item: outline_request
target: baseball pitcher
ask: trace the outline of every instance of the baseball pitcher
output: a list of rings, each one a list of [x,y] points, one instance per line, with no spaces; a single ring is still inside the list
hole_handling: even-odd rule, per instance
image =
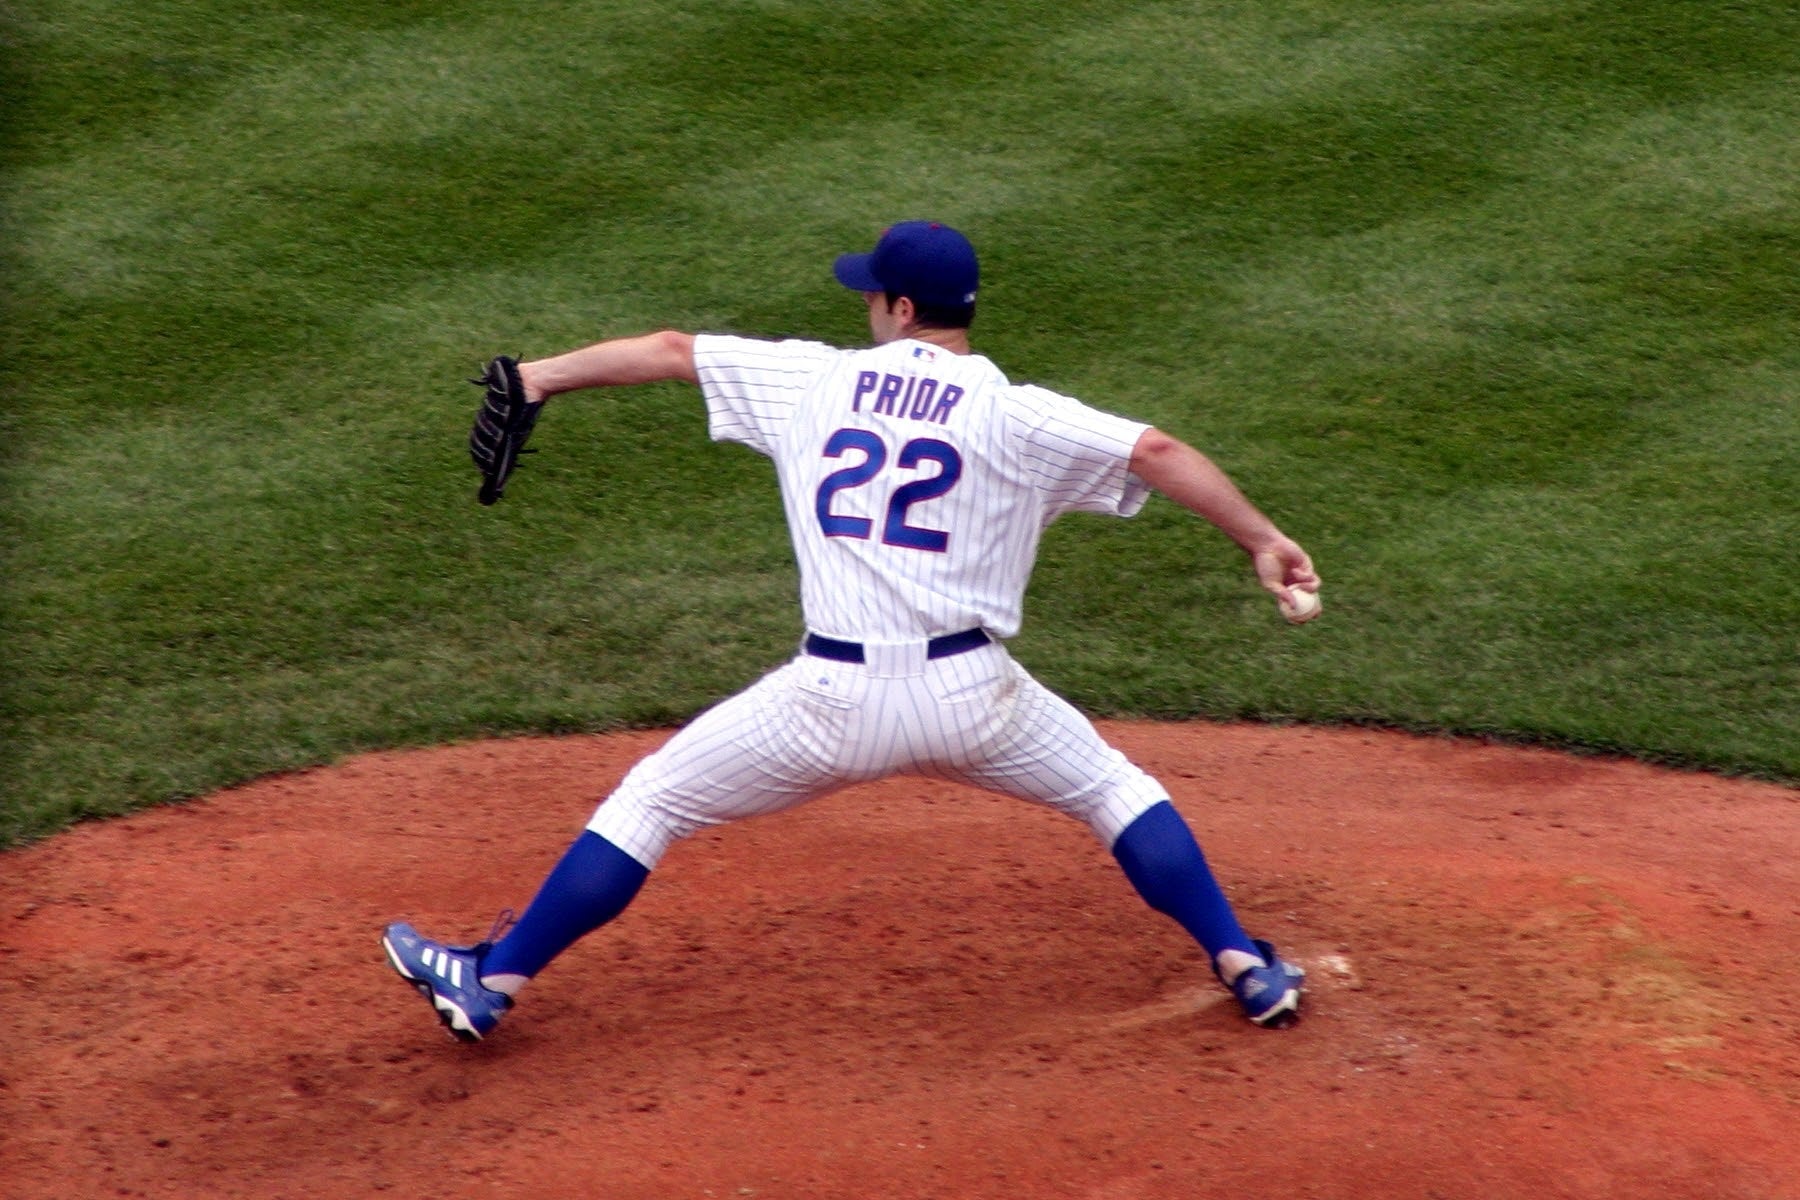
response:
[[[634,767],[598,808],[517,921],[475,946],[447,946],[396,922],[382,936],[388,963],[426,998],[453,1036],[473,1042],[491,1033],[525,984],[582,936],[620,915],[674,841],[735,819],[782,811],[851,783],[904,773],[956,780],[1050,807],[1088,825],[1147,903],[1182,924],[1252,1023],[1277,1028],[1297,1020],[1304,972],[1243,929],[1166,789],[1101,738],[1087,718],[1036,680],[1008,654],[1043,529],[1068,511],[1133,516],[1154,488],[1216,526],[1247,552],[1257,578],[1291,622],[1315,618],[1320,581],[1310,560],[1203,454],[1164,432],[1038,387],[1015,384],[969,344],[980,272],[975,251],[964,235],[938,222],[910,221],[888,228],[871,251],[838,257],[835,278],[865,300],[873,345],[866,349],[671,331],[611,340],[540,361],[492,360],[470,448],[482,476],[481,502],[498,501],[545,399],[584,389],[682,379],[699,387],[714,440],[742,442],[774,461],[799,570],[805,633],[792,660],[701,715]]]

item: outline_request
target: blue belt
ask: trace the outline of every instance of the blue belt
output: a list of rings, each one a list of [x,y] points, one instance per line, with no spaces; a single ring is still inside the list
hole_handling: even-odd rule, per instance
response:
[[[866,661],[864,647],[861,643],[832,639],[808,632],[804,644],[805,652],[814,656],[841,662],[862,664]],[[927,659],[939,659],[967,652],[990,643],[991,639],[984,629],[978,627],[957,633],[931,639],[927,643]]]

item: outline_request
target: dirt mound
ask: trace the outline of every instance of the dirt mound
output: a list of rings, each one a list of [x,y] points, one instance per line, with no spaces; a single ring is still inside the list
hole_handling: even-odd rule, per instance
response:
[[[601,797],[663,734],[537,739],[375,755],[70,833],[0,858],[0,995],[16,1026],[0,1065],[0,1191],[8,1197],[858,1197],[1077,1197],[1089,1200],[1223,1196],[1796,1200],[1800,1174],[1800,792],[1626,763],[1370,732],[1103,722],[1103,732],[1170,787],[1249,926],[1310,970],[1306,1021],[1282,1033],[1245,1024],[1178,927],[1143,908],[1103,849],[1067,819],[980,792],[907,778],[853,789],[788,814],[739,824],[676,847],[629,912],[550,967],[488,1043],[454,1044],[380,958],[378,930],[399,917],[448,940],[477,940],[500,908],[521,906]]]

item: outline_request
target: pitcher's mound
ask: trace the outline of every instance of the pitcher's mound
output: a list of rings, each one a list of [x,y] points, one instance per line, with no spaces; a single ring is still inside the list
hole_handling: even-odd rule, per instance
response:
[[[1195,1200],[1199,1197],[1794,1200],[1800,1180],[1800,792],[1612,761],[1371,732],[1106,723],[1102,732],[1170,787],[1248,925],[1310,971],[1304,1022],[1281,1033],[1246,1024],[1179,928],[1142,907],[1105,851],[1074,823],[1015,801],[916,779],[855,788],[792,813],[732,826],[676,847],[629,912],[551,966],[487,1043],[458,1045],[383,962],[377,935],[394,918],[448,941],[477,941],[501,908],[520,908],[613,783],[664,734],[538,739],[372,756],[71,833],[0,857],[0,995],[9,1023],[0,1065],[0,1175],[7,1197],[487,1197]]]

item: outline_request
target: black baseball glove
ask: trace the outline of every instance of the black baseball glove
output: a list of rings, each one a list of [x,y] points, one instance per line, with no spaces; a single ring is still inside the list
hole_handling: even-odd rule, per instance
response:
[[[470,454],[483,479],[478,496],[481,505],[491,505],[498,501],[537,420],[542,403],[527,403],[516,360],[507,356],[497,356],[489,361],[482,376],[470,381],[484,389],[484,398],[475,418],[469,441]]]

